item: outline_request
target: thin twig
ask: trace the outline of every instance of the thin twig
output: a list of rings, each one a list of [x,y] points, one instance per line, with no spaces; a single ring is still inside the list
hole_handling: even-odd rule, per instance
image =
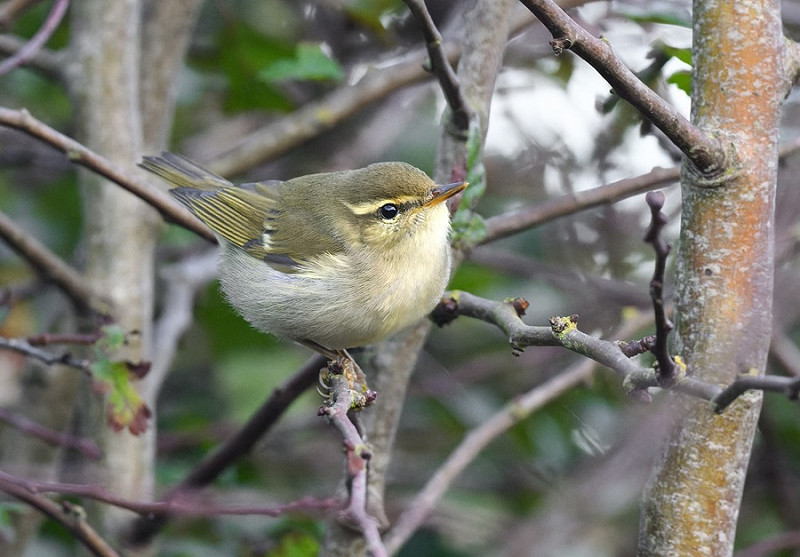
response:
[[[680,167],[667,168],[655,168],[646,174],[621,180],[577,193],[564,195],[518,211],[502,214],[486,219],[487,234],[480,242],[482,244],[509,236],[560,217],[598,206],[611,203],[672,183],[677,183],[680,177]]]
[[[88,308],[100,315],[108,315],[111,310],[110,302],[95,294],[86,281],[79,273],[43,244],[20,227],[4,213],[0,211],[0,238],[14,251],[22,257],[40,274],[59,288],[75,303],[80,307]]]
[[[340,521],[354,525],[361,531],[368,548],[374,557],[386,557],[387,553],[380,536],[378,520],[368,512],[367,503],[368,486],[367,482],[368,464],[372,453],[348,415],[353,407],[362,407],[361,395],[350,388],[346,374],[328,373],[327,380],[331,389],[330,396],[334,403],[320,408],[320,414],[326,416],[342,435],[346,451],[347,467],[347,483],[349,487],[349,503],[340,516]],[[352,364],[352,361],[344,361],[345,365]]]
[[[792,400],[797,400],[800,393],[800,377],[791,377],[768,375],[761,376],[753,375],[741,375],[731,384],[712,400],[715,405],[715,412],[721,413],[740,396],[749,390],[759,390],[767,392],[775,392],[783,394]]]
[[[23,416],[10,411],[4,408],[0,407],[0,419],[6,423],[29,435],[39,439],[53,446],[59,446],[78,451],[86,457],[95,460],[99,459],[102,454],[97,444],[93,441],[89,439],[83,439],[61,432],[51,429],[35,422]]]
[[[668,336],[673,327],[665,312],[663,293],[667,259],[672,247],[663,239],[662,232],[668,221],[667,216],[660,210],[664,207],[665,197],[662,192],[649,192],[646,196],[646,201],[651,211],[651,224],[643,241],[651,244],[655,252],[655,262],[653,274],[650,284],[650,293],[654,310],[654,318],[656,330],[656,338],[652,351],[656,358],[656,372],[662,386],[668,387],[672,385],[678,376],[679,368],[669,353],[668,344]]]
[[[91,375],[90,363],[88,360],[75,358],[68,352],[58,355],[37,347],[24,340],[0,336],[0,349],[8,349],[38,360],[47,365],[65,365],[86,373]]]
[[[388,554],[395,554],[431,513],[440,499],[455,479],[477,456],[488,445],[512,427],[549,402],[590,378],[596,365],[592,360],[584,360],[546,382],[517,397],[480,425],[468,432],[456,448],[439,468],[396,521],[384,540]]]
[[[611,85],[617,95],[626,100],[662,131],[676,145],[703,176],[716,177],[722,174],[732,163],[725,148],[717,139],[694,126],[673,107],[635,76],[615,55],[608,41],[593,36],[573,20],[553,0],[520,0],[549,30],[554,39],[551,44],[555,53],[560,54],[563,50],[570,49],[587,62]]]
[[[60,23],[69,5],[69,0],[55,0],[52,8],[45,21],[41,27],[31,39],[14,55],[0,63],[0,75],[4,75],[16,67],[24,64],[36,54],[51,36]]]
[[[316,382],[319,374],[319,369],[324,366],[324,359],[320,356],[315,356],[283,383],[275,389],[265,402],[235,434],[197,465],[181,482],[176,485],[165,495],[164,500],[169,501],[180,496],[185,491],[192,491],[209,484],[238,459],[249,452],[256,443],[278,420],[293,401]],[[130,544],[134,546],[146,545],[166,524],[170,517],[170,512],[154,512],[137,519],[127,537]]]
[[[467,134],[471,117],[470,111],[464,100],[458,78],[445,53],[442,46],[443,40],[423,0],[404,0],[410,11],[420,25],[425,40],[430,64],[429,69],[437,78],[448,105],[452,113],[452,121],[455,127],[455,132],[462,136]]]
[[[285,504],[272,506],[237,504],[219,504],[210,499],[207,494],[196,491],[183,491],[181,496],[167,501],[138,501],[120,497],[97,485],[78,484],[42,481],[19,477],[0,471],[0,486],[15,485],[33,494],[52,493],[67,496],[75,496],[104,503],[142,515],[167,512],[175,515],[190,516],[244,515],[277,517],[296,511],[325,515],[331,512],[340,510],[344,504],[341,500],[328,498],[322,499],[307,497]]]
[[[518,351],[530,346],[560,346],[590,358],[614,371],[624,378],[623,384],[629,394],[647,400],[647,388],[661,386],[654,370],[641,367],[626,356],[616,342],[597,338],[580,331],[577,327],[577,316],[551,317],[549,326],[529,326],[522,321],[514,300],[501,302],[485,299],[463,291],[452,291],[446,293],[432,315],[433,320],[440,324],[446,323],[460,315],[470,316],[493,324],[506,334],[512,350]],[[671,389],[710,401],[722,391],[721,387],[690,377],[682,377]]]
[[[9,479],[11,477],[4,473],[0,473],[0,490],[30,505],[63,526],[73,534],[77,540],[81,543],[93,554],[98,557],[119,557],[119,555],[86,521],[85,514],[81,509],[66,502],[59,504],[30,490]]]
[[[155,188],[145,181],[138,178],[130,172],[120,168],[107,159],[35,118],[26,109],[16,110],[0,107],[0,125],[17,129],[62,151],[73,163],[83,166],[112,181],[152,206],[168,221],[183,227],[211,242],[217,243],[213,233],[186,209],[164,192]]]

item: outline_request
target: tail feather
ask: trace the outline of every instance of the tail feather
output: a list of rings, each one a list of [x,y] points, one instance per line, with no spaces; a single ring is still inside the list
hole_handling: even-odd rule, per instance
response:
[[[159,156],[144,156],[140,166],[156,174],[179,188],[189,188],[204,191],[211,191],[234,186],[231,182],[201,167],[185,157],[165,151]]]

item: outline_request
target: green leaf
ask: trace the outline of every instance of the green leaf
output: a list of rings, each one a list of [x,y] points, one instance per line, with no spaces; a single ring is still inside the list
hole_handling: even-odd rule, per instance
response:
[[[339,65],[324,52],[319,44],[299,43],[296,48],[292,57],[278,60],[268,65],[259,72],[259,78],[266,82],[278,82],[288,80],[310,80],[319,81],[328,80],[339,81],[343,79],[344,75]]]
[[[94,344],[95,360],[90,366],[94,387],[98,391],[107,395],[106,415],[109,424],[116,432],[126,428],[136,436],[146,430],[151,412],[131,383],[132,379],[139,378],[150,367],[146,364],[136,364],[112,358],[127,343],[127,332],[117,325],[110,325],[102,328],[103,336]]]
[[[691,72],[687,71],[680,71],[673,74],[667,79],[668,83],[671,83],[676,85],[687,94],[690,95],[691,93]]]
[[[662,52],[683,62],[688,65],[692,65],[692,52],[691,48],[685,47],[683,48],[670,46],[665,44],[661,46]]]
[[[691,21],[675,14],[667,13],[650,13],[648,14],[623,14],[627,19],[640,24],[662,24],[673,25],[682,27],[691,28]]]

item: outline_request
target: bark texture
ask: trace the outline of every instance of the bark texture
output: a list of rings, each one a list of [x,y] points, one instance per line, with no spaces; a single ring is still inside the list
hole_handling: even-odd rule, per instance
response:
[[[694,5],[694,28],[693,123],[727,144],[737,164],[716,177],[704,177],[685,165],[682,184],[683,210],[677,281],[677,323],[674,353],[683,357],[691,374],[723,386],[733,381],[739,373],[764,373],[771,334],[773,274],[773,218],[777,168],[777,143],[780,106],[783,96],[782,54],[783,50],[779,3],[771,0],[695,0]],[[761,403],[761,394],[748,393],[719,416],[705,402],[674,396],[676,422],[644,496],[639,548],[639,555],[731,555],[743,485]]]

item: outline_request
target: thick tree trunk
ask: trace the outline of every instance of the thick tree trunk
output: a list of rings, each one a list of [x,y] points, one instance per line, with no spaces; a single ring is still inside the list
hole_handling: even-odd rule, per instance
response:
[[[777,143],[780,105],[783,95],[782,55],[783,51],[779,2],[772,0],[695,0],[694,5],[694,29],[693,122],[728,145],[737,162],[712,181],[685,167],[683,175],[683,212],[677,280],[677,322],[674,353],[683,357],[692,375],[722,385],[732,382],[739,373],[764,373],[771,334],[773,273],[773,216],[777,168]],[[678,419],[644,496],[639,549],[640,555],[731,555],[743,486],[762,395],[749,392],[721,415],[716,415],[708,403],[676,396],[673,401]]]

